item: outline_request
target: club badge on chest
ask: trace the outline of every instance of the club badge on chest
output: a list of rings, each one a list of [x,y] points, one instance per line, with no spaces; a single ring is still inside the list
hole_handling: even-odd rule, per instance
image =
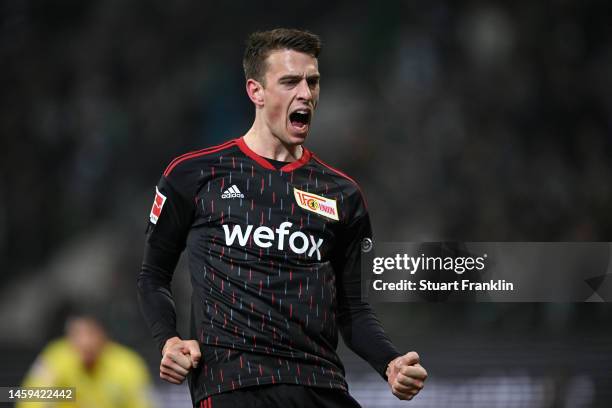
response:
[[[336,221],[339,220],[336,200],[310,193],[294,188],[294,196],[299,207],[306,210]]]

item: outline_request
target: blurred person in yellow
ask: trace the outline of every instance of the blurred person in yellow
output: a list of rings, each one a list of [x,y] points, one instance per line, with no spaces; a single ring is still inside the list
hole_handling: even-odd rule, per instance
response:
[[[48,407],[61,408],[79,408],[83,407],[94,408],[153,408],[151,380],[145,363],[137,353],[109,339],[106,331],[100,322],[91,316],[81,315],[68,318],[65,337],[53,341],[44,348],[25,377],[22,387],[75,387],[76,401],[67,402],[18,402],[15,408],[44,408]]]

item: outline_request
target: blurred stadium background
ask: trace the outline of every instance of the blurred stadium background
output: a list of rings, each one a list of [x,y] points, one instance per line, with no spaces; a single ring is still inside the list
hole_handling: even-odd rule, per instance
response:
[[[310,29],[323,37],[321,105],[307,146],[360,181],[368,198],[378,241],[460,240],[465,241],[612,241],[612,12],[608,1],[483,2],[352,2],[346,1],[242,2],[22,0],[0,2],[0,133],[3,139],[0,154],[0,386],[18,385],[43,344],[62,333],[66,305],[92,301],[104,306],[105,319],[114,338],[138,350],[147,360],[155,377],[160,359],[135,303],[135,283],[154,186],[166,164],[176,155],[241,135],[249,127],[253,113],[244,91],[241,61],[244,37],[253,30],[287,25]],[[424,392],[407,407],[609,407],[612,401],[612,307],[608,304],[482,304],[382,304],[375,307],[392,338],[400,348],[418,350],[431,377]],[[391,396],[385,383],[359,359],[343,348],[351,390],[364,407],[403,406]],[[183,264],[175,274],[175,294],[183,333],[187,333],[189,282]],[[187,390],[156,382],[161,407],[188,406]]]

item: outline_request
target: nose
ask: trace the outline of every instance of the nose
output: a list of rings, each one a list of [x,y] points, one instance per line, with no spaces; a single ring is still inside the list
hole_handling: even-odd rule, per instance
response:
[[[312,90],[309,85],[305,77],[299,83],[297,87],[297,94],[296,96],[298,100],[306,102],[312,102],[313,97],[312,92]]]

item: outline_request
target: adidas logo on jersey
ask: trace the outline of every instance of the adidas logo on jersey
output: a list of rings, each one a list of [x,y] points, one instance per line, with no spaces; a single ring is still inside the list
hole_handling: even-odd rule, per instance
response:
[[[221,196],[222,199],[237,198],[244,198],[244,194],[242,194],[235,184],[233,185],[226,190],[225,190]]]

